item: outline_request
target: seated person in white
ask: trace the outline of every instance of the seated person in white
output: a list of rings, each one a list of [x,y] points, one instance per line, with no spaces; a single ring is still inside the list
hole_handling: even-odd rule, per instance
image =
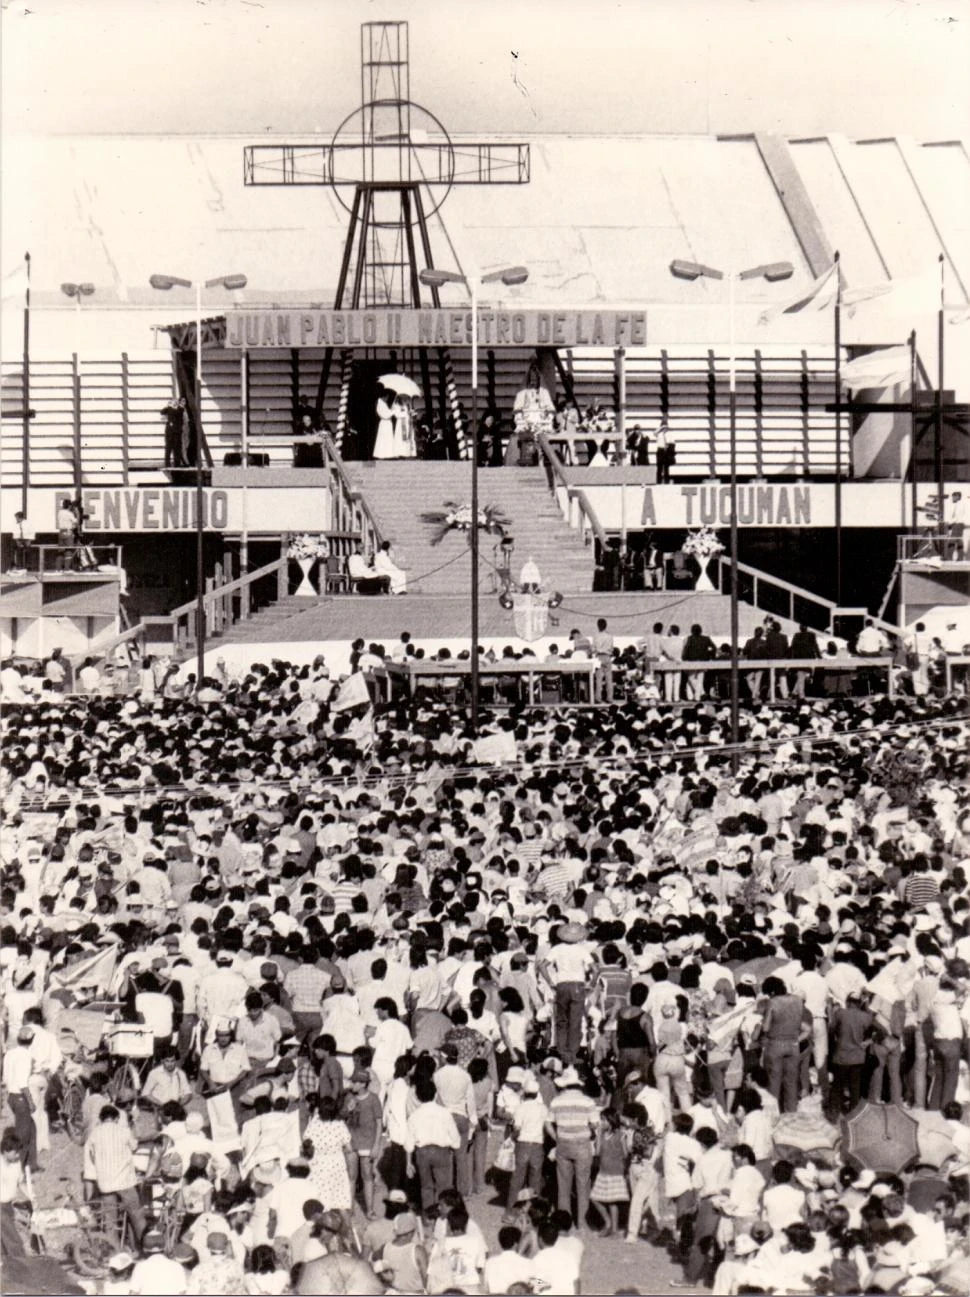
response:
[[[394,595],[407,594],[407,583],[406,570],[396,565],[392,549],[389,541],[384,541],[379,548],[374,559],[374,570],[377,574],[388,577],[390,584],[390,593]]]
[[[364,555],[362,545],[358,542],[355,551],[347,560],[347,572],[353,587],[359,592],[367,594],[388,593],[390,588],[390,578],[385,574],[380,573],[367,560]]]

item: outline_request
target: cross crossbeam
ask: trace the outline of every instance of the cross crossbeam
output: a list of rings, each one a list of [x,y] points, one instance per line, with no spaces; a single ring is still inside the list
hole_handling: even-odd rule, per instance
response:
[[[454,144],[411,141],[408,147],[412,161],[411,173],[415,181],[431,185],[526,184],[530,182],[530,153],[528,144],[477,142]],[[330,144],[324,145],[280,143],[246,146],[244,150],[244,183],[249,186],[356,186],[363,183],[359,174],[360,144]],[[367,146],[377,155],[376,168],[380,173],[380,159],[396,163],[400,149],[397,143],[386,142]],[[399,187],[400,181],[390,181],[380,182],[389,187]]]

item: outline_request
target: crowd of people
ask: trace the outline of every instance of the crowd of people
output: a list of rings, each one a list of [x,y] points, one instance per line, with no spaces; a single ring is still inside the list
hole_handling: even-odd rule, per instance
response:
[[[48,698],[7,708],[0,885],[6,1125],[0,1148],[0,1240],[8,1275],[32,1261],[18,1206],[48,1202],[68,1081],[84,1080],[78,1193],[103,1207],[117,1248],[99,1284],[74,1272],[79,1289],[117,1293],[454,1292],[590,1292],[596,1233],[641,1253],[645,1291],[660,1283],[718,1293],[965,1292],[970,1159],[969,713],[963,697],[791,699],[777,708],[746,707],[739,760],[729,759],[727,709],[714,699],[666,712],[647,703],[484,714],[483,734],[502,735],[516,754],[510,765],[478,765],[480,738],[454,708],[402,703],[376,714],[317,660],[311,667],[275,662],[207,680],[194,696]],[[149,1042],[136,1056],[76,1044],[97,1015],[106,1039]],[[866,1144],[846,1115],[864,1113],[877,1104],[886,1138]]]

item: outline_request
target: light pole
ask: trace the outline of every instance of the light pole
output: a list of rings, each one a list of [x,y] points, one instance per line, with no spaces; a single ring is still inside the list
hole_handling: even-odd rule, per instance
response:
[[[205,633],[206,625],[204,600],[205,590],[205,571],[204,538],[205,533],[202,449],[202,288],[220,287],[233,292],[245,288],[248,279],[242,274],[221,276],[201,282],[160,274],[152,274],[149,281],[154,290],[167,291],[174,287],[195,288],[196,310],[195,416],[196,492],[196,635],[197,647],[196,692],[201,688],[204,672]]]
[[[479,545],[478,522],[478,437],[477,433],[478,395],[478,284],[500,283],[506,286],[520,285],[528,279],[528,269],[521,266],[512,266],[477,276],[466,276],[458,272],[426,268],[419,273],[420,282],[437,289],[446,283],[461,283],[468,289],[471,299],[471,339],[472,357],[471,376],[472,398],[471,433],[471,507],[472,523],[470,533],[471,582],[471,621],[470,630],[471,648],[470,681],[472,730],[477,733],[479,721]]]
[[[735,298],[735,288],[738,281],[762,278],[770,282],[786,280],[792,276],[794,269],[790,262],[762,264],[746,270],[725,272],[702,264],[674,259],[670,264],[670,271],[675,277],[693,281],[700,278],[727,279],[729,288],[729,418],[730,474],[730,526],[729,557],[731,572],[730,605],[730,717],[732,770],[737,771],[740,759],[739,652],[738,556],[737,432],[736,422],[737,406],[736,383]]]
[[[95,292],[95,286],[89,282],[80,283],[66,282],[61,284],[61,291],[75,303],[75,351],[73,381],[73,397],[74,417],[73,440],[74,476],[75,494],[80,499],[83,482],[81,455],[81,385],[80,370],[81,308],[83,298],[92,296]]]

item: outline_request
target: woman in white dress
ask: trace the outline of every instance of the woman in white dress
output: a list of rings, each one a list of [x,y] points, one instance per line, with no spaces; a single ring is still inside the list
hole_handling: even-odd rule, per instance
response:
[[[313,1145],[309,1179],[321,1200],[329,1210],[339,1211],[349,1225],[353,1198],[346,1157],[352,1148],[349,1129],[340,1116],[337,1102],[329,1096],[319,1099],[316,1113],[310,1118],[305,1131],[305,1139]]]
[[[390,583],[390,594],[395,595],[401,595],[407,593],[407,581],[406,570],[398,566],[394,561],[394,556],[389,541],[384,541],[375,555],[373,565],[375,572],[382,576],[388,576]]]
[[[377,400],[376,409],[379,421],[373,452],[373,459],[390,459],[398,457],[395,435],[394,407],[386,399],[386,394],[383,390]]]

